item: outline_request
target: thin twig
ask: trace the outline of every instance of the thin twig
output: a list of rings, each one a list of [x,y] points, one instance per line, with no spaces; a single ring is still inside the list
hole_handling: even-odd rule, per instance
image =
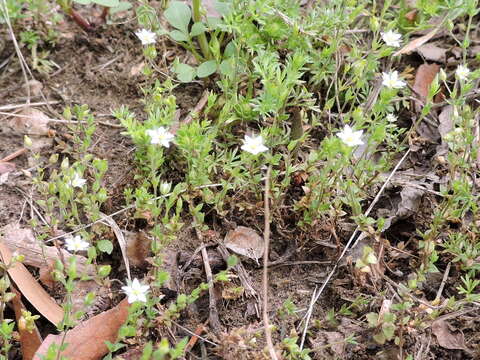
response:
[[[28,107],[38,106],[47,105],[51,105],[58,104],[61,102],[59,101],[44,101],[42,102],[29,103],[21,104],[15,104],[0,106],[0,111],[11,110],[19,108]]]
[[[26,148],[22,148],[14,152],[9,155],[8,155],[2,159],[0,159],[0,162],[6,162],[10,161],[27,152],[28,151]]]
[[[201,250],[205,271],[207,277],[207,281],[209,286],[209,322],[215,334],[219,334],[221,330],[221,326],[219,318],[218,311],[216,305],[216,299],[213,278],[206,247],[203,247]]]
[[[207,339],[184,327],[175,321],[171,319],[168,320],[183,330],[193,336],[195,336],[205,342],[218,347],[219,345]]]
[[[270,216],[269,201],[270,183],[271,165],[269,165],[265,181],[264,204],[264,217],[265,221],[264,238],[263,272],[262,296],[263,304],[263,320],[265,329],[265,335],[269,352],[272,359],[277,360],[277,355],[273,344],[268,313],[268,263],[269,253],[270,231]]]
[[[448,280],[448,278],[451,266],[451,262],[448,263],[443,276],[441,284],[438,290],[436,295],[435,302],[439,302],[444,288],[447,280]]]
[[[357,226],[347,243],[328,276],[317,293],[312,294],[312,300],[308,310],[305,316],[305,323],[304,328],[302,333],[302,337],[300,347],[302,350],[303,348],[309,323],[313,312],[313,308],[315,304],[318,300],[322,294],[324,290],[336,271],[340,263],[346,252],[353,248],[357,245],[357,241],[353,243],[356,238],[357,240],[357,235],[360,230],[360,226]],[[407,151],[397,164],[388,177],[367,210],[364,215],[365,217],[368,216],[380,198],[391,179],[401,165],[410,153],[411,149],[408,149]]]

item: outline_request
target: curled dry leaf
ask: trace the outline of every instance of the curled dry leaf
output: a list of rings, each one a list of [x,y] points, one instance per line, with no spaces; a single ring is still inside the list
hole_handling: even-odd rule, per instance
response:
[[[147,264],[146,259],[150,253],[151,239],[142,232],[124,232],[126,244],[126,253],[131,265],[137,267],[141,267]]]
[[[12,118],[8,125],[16,134],[21,135],[30,135],[45,136],[49,134],[48,123],[51,119],[41,111],[34,108],[30,108],[26,107],[18,115]]]
[[[441,319],[433,321],[431,328],[434,335],[435,335],[440,346],[447,349],[468,350],[468,349],[465,343],[464,335],[461,331],[452,329],[446,321]]]
[[[256,261],[262,257],[264,252],[264,242],[263,238],[258,235],[253,229],[247,227],[239,226],[234,230],[228,232],[224,240],[224,244],[227,248],[240,255],[242,255],[252,259]]]
[[[48,320],[55,325],[59,323],[63,318],[63,310],[55,301],[41,286],[22,263],[16,263],[15,265],[9,268],[8,273],[26,299]],[[4,243],[0,242],[0,253],[3,263],[10,264],[12,256],[10,250]]]
[[[59,345],[63,343],[67,344],[67,348],[61,353],[62,357],[78,360],[95,360],[100,359],[109,352],[105,342],[107,341],[114,342],[117,337],[118,331],[127,318],[129,305],[126,298],[115,307],[105,312],[99,314],[85,321],[80,323],[73,329],[58,335],[48,335],[40,347],[35,355],[34,360],[40,360],[42,355],[45,355],[50,345],[54,343]]]
[[[432,61],[444,63],[445,62],[447,49],[441,48],[433,44],[431,44],[427,43],[417,48],[416,51],[428,61]]]

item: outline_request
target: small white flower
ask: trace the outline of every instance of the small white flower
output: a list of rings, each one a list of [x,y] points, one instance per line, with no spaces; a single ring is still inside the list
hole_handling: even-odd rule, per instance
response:
[[[456,70],[455,72],[458,79],[465,81],[468,80],[468,77],[470,73],[470,71],[467,66],[461,65],[459,65]]]
[[[69,182],[69,185],[73,187],[81,187],[86,184],[86,180],[81,177],[80,176],[78,173],[75,173],[73,179],[72,178]]]
[[[128,303],[132,303],[136,301],[145,302],[147,301],[146,296],[149,290],[149,286],[147,285],[143,285],[135,278],[129,285],[125,286],[122,287],[122,289],[128,297]]]
[[[382,36],[383,41],[389,46],[394,47],[400,47],[401,36],[402,35],[392,30],[390,30],[381,34]]]
[[[357,145],[361,145],[364,143],[361,139],[363,132],[362,130],[358,131],[353,131],[353,130],[349,125],[345,125],[344,129],[336,135],[346,144],[346,145],[352,147]]]
[[[397,117],[393,114],[389,113],[391,114],[389,114],[386,116],[386,120],[391,123],[395,123],[397,121]]]
[[[169,193],[171,188],[172,183],[165,182],[161,184],[160,185],[160,191],[162,195],[165,195]]]
[[[382,75],[383,79],[382,84],[387,87],[389,88],[398,89],[403,88],[406,84],[404,81],[400,80],[399,76],[397,71],[393,71],[389,73],[383,73]]]
[[[145,29],[142,29],[135,32],[135,34],[140,40],[142,44],[142,45],[146,45],[153,44],[156,42],[156,38],[155,40],[156,35],[155,33],[149,30]]]
[[[160,144],[163,146],[168,148],[170,146],[170,142],[174,139],[174,135],[168,131],[165,127],[160,127],[156,129],[151,129],[146,131],[147,135],[151,138],[151,143],[154,144]]]
[[[84,251],[88,249],[90,245],[89,243],[83,240],[81,236],[77,235],[78,236],[67,238],[66,238],[65,242],[67,250],[74,252],[80,251]]]
[[[247,135],[245,135],[245,139],[243,140],[244,144],[241,147],[242,150],[246,151],[255,155],[259,154],[259,153],[267,151],[268,149],[263,143],[263,139],[261,135],[251,137]]]

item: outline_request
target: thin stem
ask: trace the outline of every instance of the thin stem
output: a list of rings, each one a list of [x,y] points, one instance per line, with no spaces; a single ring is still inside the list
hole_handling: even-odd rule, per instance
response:
[[[204,57],[207,59],[211,59],[211,54],[210,52],[208,42],[205,33],[203,33],[198,36],[198,41]],[[200,6],[201,1],[199,0],[194,0],[192,1],[193,13],[193,21],[196,23],[201,21]]]

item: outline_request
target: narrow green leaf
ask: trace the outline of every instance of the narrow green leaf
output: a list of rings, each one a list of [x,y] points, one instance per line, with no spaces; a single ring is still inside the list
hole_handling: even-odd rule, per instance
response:
[[[82,5],[87,5],[92,3],[94,1],[90,0],[75,0],[73,1]]]
[[[197,72],[197,76],[201,78],[206,77],[214,73],[216,73],[215,72],[217,68],[217,64],[215,60],[210,60],[203,63],[198,67]]]
[[[191,19],[191,11],[189,6],[182,2],[176,1],[172,1],[169,7],[165,10],[164,15],[167,20],[170,24],[172,26],[184,32],[184,33],[188,33],[188,25]]]
[[[132,4],[130,2],[124,1],[120,1],[118,6],[110,9],[109,13],[112,15],[113,14],[120,12],[125,11],[131,8],[132,8]]]

